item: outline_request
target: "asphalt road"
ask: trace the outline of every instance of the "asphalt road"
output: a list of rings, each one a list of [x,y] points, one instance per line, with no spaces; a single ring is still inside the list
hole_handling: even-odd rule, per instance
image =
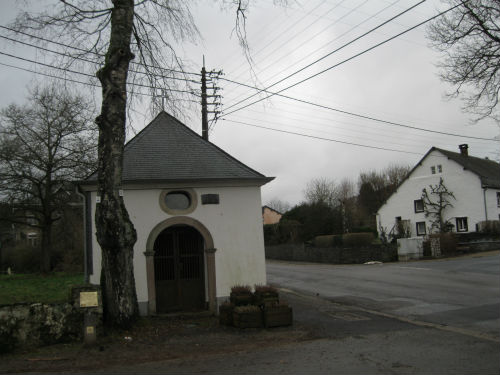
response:
[[[499,302],[500,298],[499,257],[498,252],[493,255],[481,255],[467,258],[377,265],[351,265],[347,266],[273,262],[267,263],[268,281],[281,286],[280,298],[286,299],[293,308],[294,318],[294,330],[304,330],[308,332],[307,338],[280,345],[244,349],[215,354],[208,354],[196,351],[196,347],[183,358],[107,368],[80,374],[97,373],[161,374],[403,374],[481,374],[500,375]],[[287,332],[288,327],[271,329],[265,332]]]
[[[309,295],[316,295],[333,302],[356,306],[419,322],[427,322],[467,331],[473,334],[484,335],[498,339],[500,335],[500,257],[498,252],[449,259],[366,265],[338,265],[312,264],[271,261],[267,263],[268,282]]]

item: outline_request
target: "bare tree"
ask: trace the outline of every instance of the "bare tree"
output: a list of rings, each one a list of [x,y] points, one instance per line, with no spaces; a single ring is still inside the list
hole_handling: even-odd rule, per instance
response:
[[[3,218],[26,226],[27,214],[35,217],[29,225],[40,228],[42,234],[40,267],[42,272],[50,272],[51,233],[54,222],[60,219],[58,213],[67,199],[67,184],[72,181],[83,178],[96,166],[97,147],[95,137],[97,129],[92,121],[95,115],[90,102],[59,87],[33,88],[27,105],[21,106],[13,104],[2,110],[0,114],[0,200],[15,208],[14,214]]]
[[[275,198],[266,203],[267,206],[277,211],[282,214],[288,211],[291,207],[291,206],[288,202],[280,200],[281,199]]]
[[[456,199],[453,193],[445,186],[443,178],[440,178],[439,184],[433,185],[429,185],[429,191],[425,188],[423,189],[421,198],[424,204],[424,211],[425,217],[431,217],[431,230],[435,230],[441,233],[450,232],[453,227],[449,219],[445,219],[445,213],[446,209],[453,206],[451,199],[455,200]]]
[[[444,0],[448,5],[457,7],[434,21],[428,29],[428,36],[437,50],[443,53],[444,57],[439,66],[441,79],[455,86],[455,91],[449,95],[453,97],[462,96],[465,101],[465,109],[478,115],[480,119],[490,116],[500,121],[497,105],[499,100],[500,80],[500,0]]]
[[[185,73],[181,61],[175,53],[176,43],[194,39],[199,35],[189,8],[192,2],[176,0],[62,0],[49,6],[42,12],[34,14],[24,13],[19,16],[13,26],[17,31],[34,32],[46,40],[56,40],[66,47],[61,64],[66,67],[92,63],[93,67],[84,66],[87,70],[97,71],[96,75],[102,87],[102,98],[101,113],[96,119],[99,129],[98,156],[98,192],[102,202],[96,207],[96,236],[102,251],[101,283],[103,288],[106,322],[117,326],[126,327],[134,321],[138,314],[138,309],[133,268],[133,248],[136,241],[136,232],[119,192],[122,184],[122,165],[125,134],[128,93],[142,87],[155,94],[159,88],[164,89],[167,97],[166,105],[176,113],[179,103],[172,99],[182,91],[190,92],[189,83],[192,78]],[[237,35],[244,36],[239,28],[244,26],[247,0],[232,1],[237,8]],[[188,83],[179,89],[177,82]]]
[[[334,180],[329,179],[325,178],[315,178],[307,183],[306,189],[304,190],[304,194],[307,202],[311,204],[319,203],[320,204],[325,204],[330,207],[335,207],[338,203],[339,190]]]

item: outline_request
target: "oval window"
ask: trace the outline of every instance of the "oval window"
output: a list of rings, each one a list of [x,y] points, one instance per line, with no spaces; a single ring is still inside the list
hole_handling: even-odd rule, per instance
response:
[[[165,203],[166,207],[172,210],[184,210],[188,209],[191,205],[191,199],[190,195],[186,192],[182,191],[174,191],[168,192],[165,196]]]

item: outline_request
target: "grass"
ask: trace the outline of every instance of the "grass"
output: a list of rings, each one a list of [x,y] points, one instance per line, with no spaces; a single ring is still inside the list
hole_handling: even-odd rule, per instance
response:
[[[59,272],[47,275],[33,274],[24,274],[0,275],[0,305],[19,303],[33,303],[37,302],[44,303],[51,303],[68,301],[71,286],[76,285],[83,284],[83,274],[72,274]]]

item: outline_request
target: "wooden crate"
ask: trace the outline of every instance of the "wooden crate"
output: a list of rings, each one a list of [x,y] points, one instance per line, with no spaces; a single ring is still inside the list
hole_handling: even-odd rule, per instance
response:
[[[245,311],[241,312],[236,309],[233,312],[233,326],[240,328],[259,328],[263,326],[263,319],[261,310],[249,311]]]
[[[287,326],[292,325],[293,321],[293,312],[291,307],[280,305],[282,306],[271,307],[267,307],[263,310],[264,324],[265,328],[274,327]]]

